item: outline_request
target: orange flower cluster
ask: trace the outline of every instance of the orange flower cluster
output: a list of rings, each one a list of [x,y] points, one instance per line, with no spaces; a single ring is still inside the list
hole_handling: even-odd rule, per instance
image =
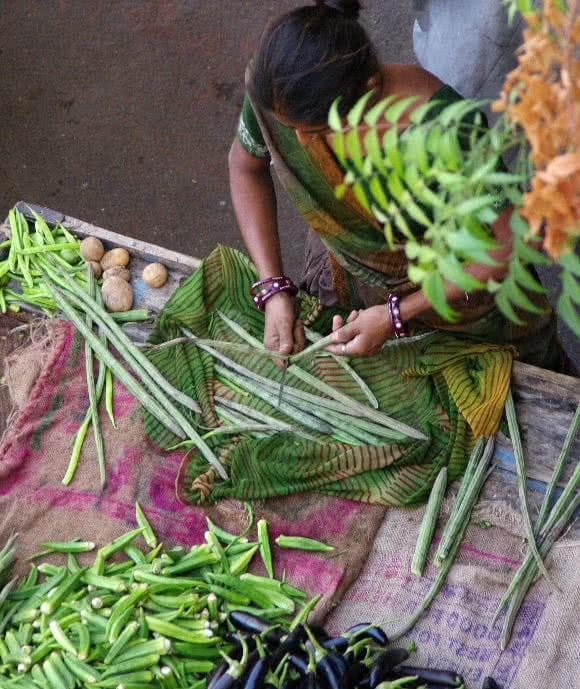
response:
[[[505,111],[509,120],[523,129],[531,150],[530,155],[534,170],[530,191],[524,195],[524,204],[520,214],[528,221],[532,233],[543,236],[544,249],[554,258],[569,249],[580,234],[580,68],[580,0],[569,0],[567,9],[563,12],[562,0],[544,0],[543,9],[525,16],[527,27],[524,32],[524,41],[518,56],[518,66],[507,76],[499,100],[493,104],[494,111]]]

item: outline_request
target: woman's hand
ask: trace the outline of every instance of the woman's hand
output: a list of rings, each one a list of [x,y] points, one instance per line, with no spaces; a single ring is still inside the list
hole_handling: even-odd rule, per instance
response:
[[[295,318],[294,298],[283,291],[267,299],[265,306],[265,314],[264,345],[269,350],[289,354],[296,353],[304,349],[305,341],[303,323]],[[277,364],[281,369],[284,363],[279,359],[275,359]]]
[[[391,337],[393,333],[386,305],[379,305],[358,311],[352,311],[349,315],[345,325],[341,316],[337,315],[333,316],[333,341],[338,344],[329,345],[325,350],[334,354],[346,356],[370,356],[379,352],[387,339]]]

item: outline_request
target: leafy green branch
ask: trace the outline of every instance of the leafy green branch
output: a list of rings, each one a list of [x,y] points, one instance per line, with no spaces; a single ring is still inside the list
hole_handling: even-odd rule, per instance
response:
[[[343,183],[336,188],[339,198],[350,188],[356,199],[382,224],[387,245],[392,249],[404,248],[408,261],[408,278],[422,289],[436,311],[448,321],[456,321],[458,314],[446,300],[443,283],[447,280],[467,292],[482,288],[494,293],[497,306],[506,317],[516,323],[524,323],[518,309],[536,314],[543,312],[527,293],[544,293],[543,288],[529,269],[531,264],[551,263],[538,249],[517,209],[522,205],[522,189],[528,185],[532,172],[527,156],[520,156],[516,173],[509,173],[502,164],[502,156],[515,147],[521,150],[525,139],[502,118],[489,129],[481,112],[482,101],[463,100],[447,105],[432,100],[415,108],[407,120],[404,116],[416,99],[388,97],[368,109],[369,93],[352,108],[343,124],[335,101],[329,115],[329,124],[334,133],[334,151],[345,172]],[[503,282],[482,283],[466,271],[472,264],[497,265],[488,253],[497,246],[490,228],[503,208],[510,204],[515,208],[510,223],[514,235],[513,250]],[[577,333],[579,322],[574,304],[578,304],[578,266],[575,262],[571,268],[563,265],[563,292],[560,301],[560,314]]]

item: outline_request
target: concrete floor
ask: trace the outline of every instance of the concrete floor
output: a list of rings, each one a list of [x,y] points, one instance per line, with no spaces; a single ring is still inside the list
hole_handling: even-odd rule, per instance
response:
[[[0,4],[0,123],[0,216],[18,200],[28,200],[115,231],[203,258],[219,242],[242,248],[229,197],[226,156],[233,137],[242,100],[244,69],[267,19],[304,2],[240,0],[43,0],[3,0]],[[414,62],[411,44],[412,4],[385,0],[366,0],[362,18],[384,62]],[[305,225],[281,193],[279,210],[287,272],[296,278],[300,271]]]

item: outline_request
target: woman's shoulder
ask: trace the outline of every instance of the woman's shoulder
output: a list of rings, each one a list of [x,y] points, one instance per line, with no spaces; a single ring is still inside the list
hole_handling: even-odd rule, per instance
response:
[[[388,94],[395,94],[403,96],[409,96],[414,95],[419,97],[423,101],[427,101],[436,93],[442,89],[445,85],[440,79],[430,72],[417,65],[405,64],[390,64],[383,66],[383,72],[385,76],[385,84]]]

